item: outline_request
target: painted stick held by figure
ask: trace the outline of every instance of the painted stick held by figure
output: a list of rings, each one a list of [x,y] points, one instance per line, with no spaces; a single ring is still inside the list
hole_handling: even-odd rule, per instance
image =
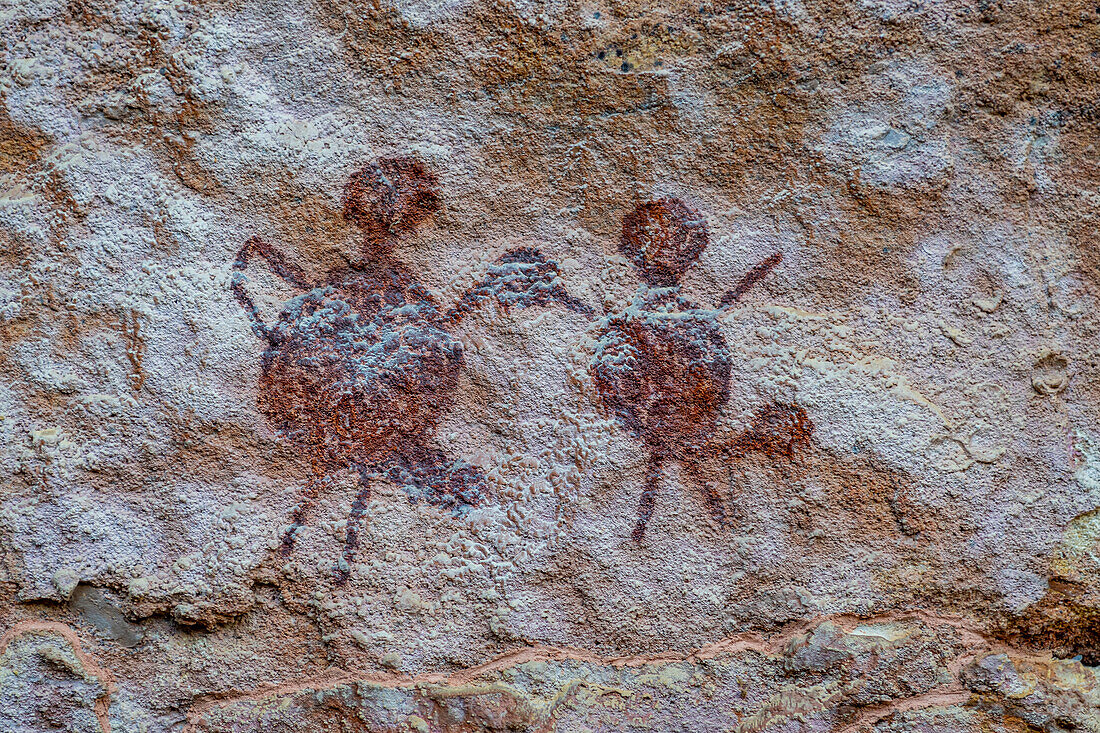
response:
[[[432,441],[437,422],[452,401],[463,359],[462,344],[449,330],[481,303],[493,298],[506,308],[556,304],[589,315],[590,309],[565,292],[556,265],[532,247],[509,251],[491,267],[486,277],[445,313],[392,252],[398,238],[415,232],[441,206],[437,179],[418,159],[386,157],[352,174],[344,193],[344,217],[362,229],[364,266],[339,269],[315,285],[264,241],[252,237],[241,250],[234,265],[233,294],[251,318],[255,333],[267,342],[260,379],[259,407],[281,436],[296,445],[311,462],[312,477],[304,488],[282,541],[282,552],[289,555],[299,532],[336,471],[351,468],[359,473],[361,487],[348,515],[344,553],[333,570],[336,584],[346,584],[358,546],[361,521],[371,498],[371,478],[385,478],[402,487],[412,502],[423,501],[459,515],[482,501],[486,479],[478,468],[445,455]],[[261,256],[279,277],[305,293],[286,303],[275,325],[264,325],[246,288],[244,272],[253,256]]]

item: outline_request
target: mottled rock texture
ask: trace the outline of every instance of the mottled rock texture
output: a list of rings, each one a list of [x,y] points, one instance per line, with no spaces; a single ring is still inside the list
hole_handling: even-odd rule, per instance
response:
[[[1072,0],[802,0],[655,2],[628,0],[8,0],[0,19],[0,731],[716,731],[951,732],[1100,731],[1100,5]]]

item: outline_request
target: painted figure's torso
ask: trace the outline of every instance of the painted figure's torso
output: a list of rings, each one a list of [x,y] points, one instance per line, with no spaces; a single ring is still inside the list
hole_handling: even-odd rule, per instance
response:
[[[669,456],[677,456],[705,443],[730,392],[730,355],[717,321],[718,311],[704,309],[681,296],[678,287],[657,288],[641,286],[626,311],[606,318],[591,365],[591,370],[603,402],[621,424],[651,448]]]
[[[320,450],[326,457],[368,463],[385,462],[412,445],[421,445],[452,398],[463,359],[461,342],[448,332],[435,299],[398,264],[386,263],[367,269],[354,269],[334,274],[327,283],[287,303],[274,329],[273,343],[265,355],[261,384],[260,407],[282,434],[300,444]]]

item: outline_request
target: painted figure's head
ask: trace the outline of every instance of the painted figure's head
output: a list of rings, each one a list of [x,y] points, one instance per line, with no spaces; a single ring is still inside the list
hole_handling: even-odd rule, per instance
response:
[[[344,192],[344,218],[363,229],[368,247],[378,247],[398,236],[414,232],[429,216],[440,208],[441,202],[437,179],[419,159],[401,157],[397,158],[382,158],[365,166],[351,175]]]
[[[642,203],[623,219],[620,250],[638,269],[640,277],[649,285],[666,287],[678,284],[687,269],[700,255],[708,244],[708,232],[705,218],[678,198],[662,198],[657,200]]]

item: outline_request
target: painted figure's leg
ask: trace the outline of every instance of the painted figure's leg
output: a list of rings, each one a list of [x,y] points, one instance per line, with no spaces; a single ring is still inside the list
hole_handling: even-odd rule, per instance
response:
[[[648,522],[653,513],[663,467],[663,457],[651,453],[647,466],[645,483],[639,503],[636,524],[632,534],[633,540],[639,542],[643,539]]]
[[[331,479],[328,475],[316,470],[312,477],[299,494],[298,502],[293,511],[290,525],[282,537],[280,549],[283,556],[289,555],[293,549],[299,531],[307,522],[310,514],[319,497],[327,486],[331,484]]]
[[[718,523],[721,528],[726,528],[729,522],[726,510],[720,495],[715,487],[714,482],[709,479],[695,462],[691,460],[685,460],[681,464],[702,493],[707,507],[713,519]]]
[[[334,579],[337,586],[345,585],[350,575],[351,567],[359,547],[359,537],[362,518],[365,513],[371,498],[371,487],[369,474],[365,468],[360,467],[360,489],[353,503],[347,519],[345,546],[342,556],[334,568]]]

